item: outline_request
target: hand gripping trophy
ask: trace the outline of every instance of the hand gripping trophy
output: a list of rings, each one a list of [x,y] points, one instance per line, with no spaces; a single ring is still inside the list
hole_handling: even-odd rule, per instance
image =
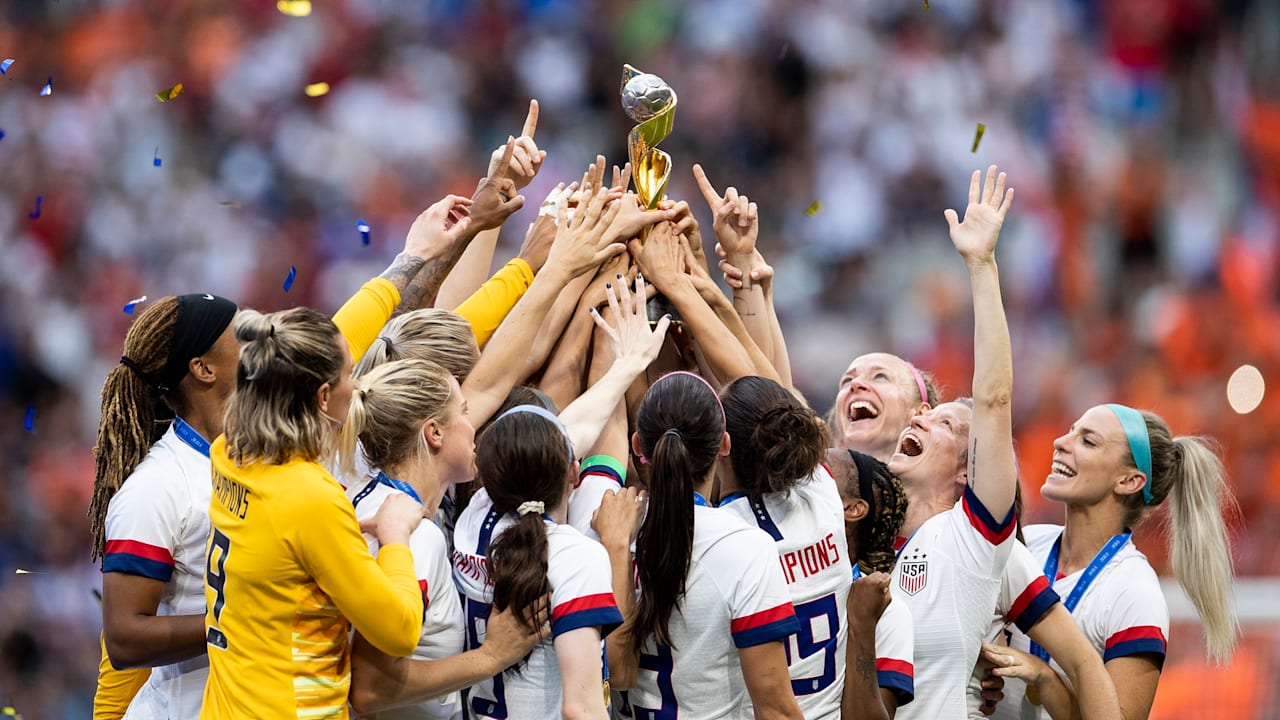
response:
[[[672,167],[670,154],[656,148],[658,144],[671,133],[678,98],[673,90],[661,77],[643,72],[625,63],[620,93],[622,105],[627,115],[637,123],[628,134],[628,148],[634,182],[641,204],[648,209],[655,209],[664,198]],[[651,324],[667,313],[677,322],[679,317],[669,300],[660,294],[650,300],[646,308]]]

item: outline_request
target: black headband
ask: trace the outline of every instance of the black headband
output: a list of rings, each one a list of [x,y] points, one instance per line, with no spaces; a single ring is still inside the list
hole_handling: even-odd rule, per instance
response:
[[[868,510],[865,520],[859,524],[858,532],[861,551],[869,542],[877,514],[877,503],[873,487],[875,475],[880,472],[881,463],[874,457],[852,450],[848,450],[851,459],[854,463],[858,473],[859,495],[868,505]]]
[[[127,357],[122,357],[120,361],[161,392],[167,392],[175,388],[188,372],[190,360],[207,352],[230,324],[238,310],[236,304],[224,298],[207,294],[189,294],[178,296],[178,311],[166,364],[154,377],[146,376],[134,361]]]

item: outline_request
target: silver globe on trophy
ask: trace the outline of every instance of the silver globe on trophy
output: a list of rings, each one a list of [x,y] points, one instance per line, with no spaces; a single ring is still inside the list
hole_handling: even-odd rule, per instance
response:
[[[672,169],[671,157],[656,146],[672,132],[678,98],[672,87],[657,75],[642,72],[625,63],[620,92],[622,106],[627,115],[637,123],[628,133],[628,148],[634,184],[641,203],[645,208],[654,209],[665,197],[665,191]],[[651,322],[655,322],[665,314],[670,314],[675,321],[679,318],[668,298],[658,294],[647,305],[647,313]]]

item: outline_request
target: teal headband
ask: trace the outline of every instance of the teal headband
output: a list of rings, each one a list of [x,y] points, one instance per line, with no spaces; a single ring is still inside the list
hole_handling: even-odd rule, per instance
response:
[[[1144,507],[1152,503],[1152,473],[1150,439],[1145,419],[1141,412],[1125,405],[1111,403],[1106,405],[1118,418],[1126,434],[1129,446],[1137,468],[1145,477],[1145,484],[1142,491]]]

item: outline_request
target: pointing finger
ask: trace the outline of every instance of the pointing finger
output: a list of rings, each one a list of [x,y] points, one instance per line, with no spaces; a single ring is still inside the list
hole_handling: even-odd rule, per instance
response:
[[[700,164],[694,164],[693,169],[693,173],[701,191],[708,205],[714,209],[721,203],[721,197],[712,185]]]
[[[530,138],[534,137],[537,125],[539,114],[539,105],[537,99],[531,99],[527,115],[522,131],[522,135]]]

